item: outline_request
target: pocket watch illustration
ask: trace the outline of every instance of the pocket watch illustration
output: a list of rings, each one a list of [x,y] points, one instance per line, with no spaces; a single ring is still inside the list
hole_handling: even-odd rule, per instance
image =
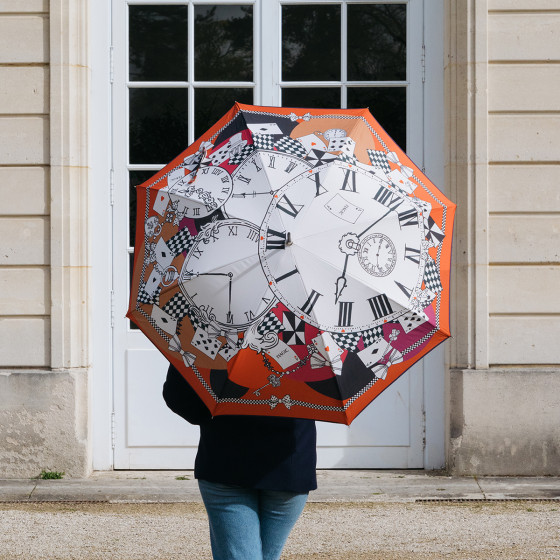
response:
[[[358,261],[364,270],[373,276],[382,277],[389,275],[394,269],[396,265],[397,257],[395,245],[391,239],[382,233],[374,233],[369,235],[360,243],[358,253]]]
[[[242,216],[253,223],[260,225],[275,191],[282,187],[285,183],[307,170],[311,168],[311,164],[293,155],[277,151],[259,150],[254,152],[242,163],[236,169],[232,174],[233,187],[231,195],[224,207],[224,215],[231,218]]]
[[[231,194],[233,183],[232,178],[228,171],[218,166],[208,166],[200,168],[192,174],[184,176],[171,185],[168,190],[169,195],[174,211],[184,217],[195,219],[208,216],[222,206]]]
[[[422,212],[410,197],[392,187],[366,168],[335,161],[300,175],[276,192],[263,220],[260,233],[259,252],[264,272],[275,296],[299,317],[323,330],[333,332],[355,332],[378,326],[407,312],[407,307],[421,288],[427,254]]]
[[[249,222],[239,219],[216,220],[206,225],[197,236],[184,261],[178,281],[181,290],[190,304],[198,308],[202,317],[221,330],[230,331],[243,331],[268,311],[272,306],[275,300],[259,262],[258,248],[259,228]]]

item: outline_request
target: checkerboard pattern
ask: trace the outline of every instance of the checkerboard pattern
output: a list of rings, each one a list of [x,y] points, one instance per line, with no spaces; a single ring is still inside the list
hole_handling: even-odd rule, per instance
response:
[[[362,337],[366,348],[378,340],[383,336],[383,327],[379,326],[362,332]]]
[[[307,152],[304,146],[299,141],[288,136],[284,136],[279,140],[275,144],[279,151],[292,154],[302,158],[306,156]]]
[[[276,332],[283,331],[284,327],[282,323],[276,316],[274,313],[270,312],[263,319],[257,328],[258,334],[263,335],[267,332]]]
[[[355,351],[359,342],[361,337],[361,333],[331,333],[332,337],[338,346],[347,350],[351,351]]]
[[[352,156],[349,155],[343,152],[342,152],[338,155],[338,159],[347,163],[354,165],[358,162],[357,161],[356,157]]]
[[[273,150],[274,146],[274,136],[271,134],[255,134],[253,137],[253,145],[255,149]]]
[[[159,297],[161,290],[161,286],[158,287],[152,295],[150,295],[146,292],[144,288],[145,284],[143,284],[140,288],[138,292],[137,301],[138,303],[149,304],[154,304],[159,306]]]
[[[182,293],[178,292],[165,304],[162,310],[170,315],[175,319],[179,320],[187,314],[188,307],[188,303]]]
[[[434,261],[430,258],[426,261],[426,266],[424,272],[424,282],[427,289],[435,292],[439,292],[442,290],[442,286],[440,276],[436,265]]]
[[[242,163],[248,157],[252,154],[254,150],[254,146],[251,144],[247,144],[238,152],[229,158],[229,164],[234,165],[238,165]]]
[[[390,165],[387,159],[386,153],[384,151],[380,151],[369,149],[367,151],[372,167],[381,169],[384,173],[390,173],[391,169]]]
[[[194,237],[190,233],[186,227],[170,238],[167,242],[169,249],[175,256],[184,251],[188,251],[194,241]]]

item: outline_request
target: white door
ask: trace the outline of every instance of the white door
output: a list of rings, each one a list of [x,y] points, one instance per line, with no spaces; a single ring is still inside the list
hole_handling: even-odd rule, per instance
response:
[[[265,105],[367,107],[411,157],[422,166],[424,142],[423,31],[424,9],[422,0],[371,2],[356,1],[234,0],[200,1],[112,0],[113,67],[112,71],[113,179],[113,286],[115,311],[113,333],[114,468],[121,469],[163,469],[192,468],[198,440],[198,428],[190,426],[167,409],[160,395],[168,364],[146,338],[124,318],[128,301],[135,217],[135,185],[141,183],[194,140],[237,101]],[[354,421],[351,427],[320,423],[318,447],[319,467],[346,468],[423,468],[425,452],[425,406],[432,406],[424,388],[426,378],[421,363],[400,378]],[[429,365],[443,371],[441,355]]]

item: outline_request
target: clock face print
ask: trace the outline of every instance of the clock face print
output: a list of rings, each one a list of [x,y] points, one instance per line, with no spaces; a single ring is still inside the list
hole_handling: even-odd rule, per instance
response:
[[[199,167],[195,177],[191,174],[184,176],[169,187],[168,191],[171,202],[177,206],[176,211],[185,217],[194,219],[206,217],[222,206],[231,194],[233,183],[231,175],[224,169],[218,166]]]
[[[309,163],[295,156],[277,151],[270,151],[260,150],[250,155],[232,174],[233,186],[232,194],[224,208],[224,213],[230,218],[241,216],[255,224],[260,225],[273,196],[274,192],[280,188],[286,183],[311,167]]]
[[[364,270],[373,276],[382,277],[389,275],[395,268],[397,258],[395,246],[391,239],[385,235],[380,233],[374,233],[364,238],[359,245],[358,260]]]
[[[259,229],[253,224],[237,218],[212,222],[206,225],[197,236],[184,261],[178,282],[181,290],[189,302],[196,307],[205,321],[216,326],[221,330],[234,331],[244,330],[271,308],[275,299],[261,268],[257,251],[259,234]]]
[[[304,173],[277,191],[263,221],[260,234],[259,251],[264,272],[276,297],[302,319],[326,331],[335,332],[355,332],[378,326],[407,312],[406,308],[421,288],[427,251],[421,205],[406,193],[383,181],[365,166],[358,166],[336,161]]]

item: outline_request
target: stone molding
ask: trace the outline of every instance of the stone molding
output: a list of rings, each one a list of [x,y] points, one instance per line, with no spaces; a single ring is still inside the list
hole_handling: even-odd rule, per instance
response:
[[[88,0],[50,0],[50,102],[51,244],[50,248],[51,280],[51,362],[52,368],[85,367],[90,364],[90,285],[91,281],[89,188],[90,176],[88,148],[89,102],[88,21]]]
[[[446,180],[451,196],[457,203],[454,237],[454,260],[452,272],[452,299],[455,303],[452,315],[451,331],[455,335],[451,345],[451,367],[468,367],[485,368],[489,366],[488,349],[489,328],[488,311],[488,159],[487,132],[488,124],[487,69],[488,62],[487,47],[488,7],[487,0],[466,0],[462,2],[446,0],[446,61],[445,65],[446,141]]]

